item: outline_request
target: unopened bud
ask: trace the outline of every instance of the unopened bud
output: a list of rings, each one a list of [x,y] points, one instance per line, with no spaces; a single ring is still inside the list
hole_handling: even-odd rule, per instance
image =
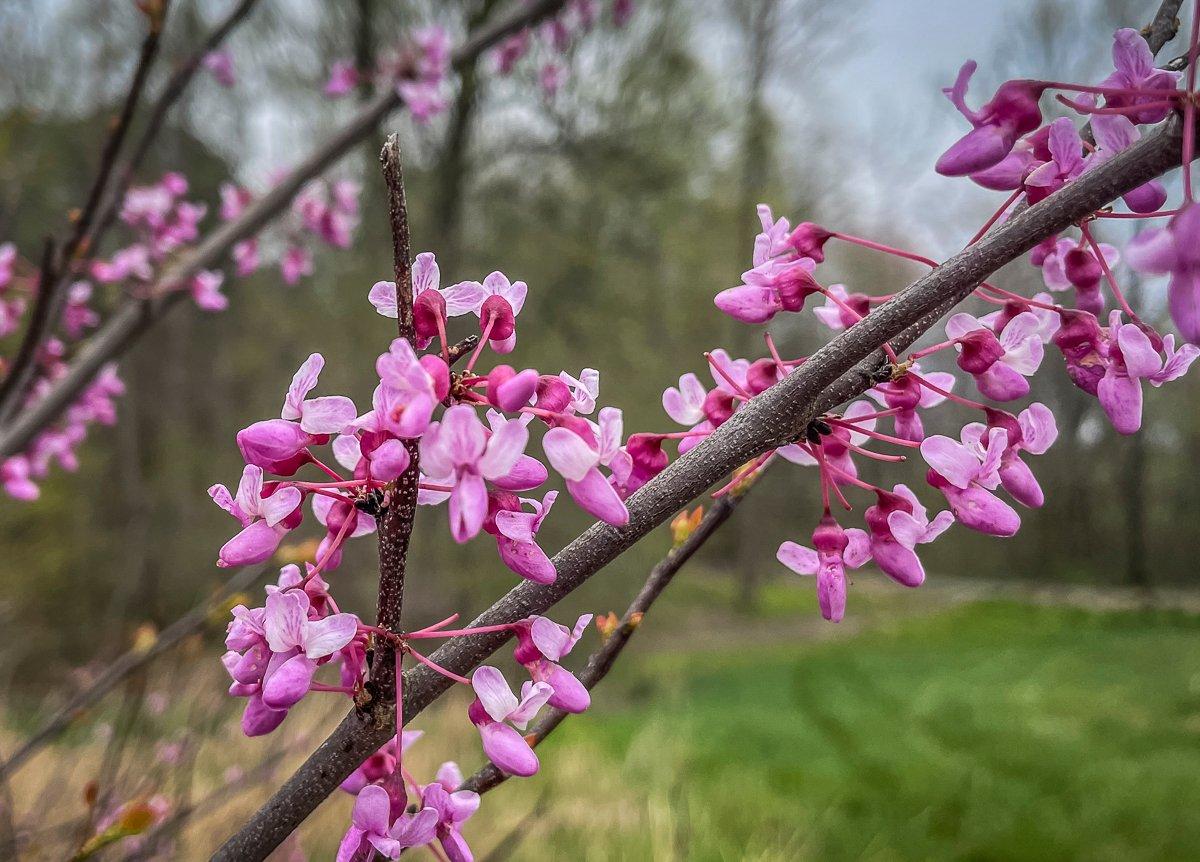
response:
[[[677,548],[683,544],[698,526],[704,514],[703,506],[699,506],[690,513],[685,509],[679,512],[671,522],[670,526],[672,534],[673,548]]]
[[[611,611],[606,615],[596,615],[595,624],[603,639],[606,640],[615,632],[619,624],[619,618]]]

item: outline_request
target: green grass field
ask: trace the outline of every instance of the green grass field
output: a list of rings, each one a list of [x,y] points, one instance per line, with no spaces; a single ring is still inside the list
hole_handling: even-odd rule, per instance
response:
[[[492,809],[529,810],[544,791],[549,814],[529,823],[515,858],[650,859],[1200,859],[1200,618],[1176,612],[1099,612],[1005,602],[972,602],[819,643],[736,646],[725,637],[710,650],[637,652],[600,691],[594,715],[569,721],[543,749],[544,773],[538,780],[511,783],[486,800],[481,819]]]

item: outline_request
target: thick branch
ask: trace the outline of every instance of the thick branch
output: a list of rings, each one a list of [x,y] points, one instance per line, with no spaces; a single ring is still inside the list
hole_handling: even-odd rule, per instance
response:
[[[178,289],[200,270],[220,265],[235,244],[257,233],[288,207],[294,195],[311,179],[316,177],[377,128],[380,121],[403,102],[393,88],[386,88],[269,192],[246,208],[240,217],[215,229],[203,242],[164,271],[150,290],[152,299],[127,299],[109,319],[85,342],[66,373],[57,380],[43,398],[16,416],[0,433],[0,460],[23,450],[42,428],[55,420],[71,404],[104,365],[120,356],[143,332],[160,319],[187,294]],[[507,36],[537,22],[560,9],[567,0],[540,0],[479,31],[452,53],[452,65],[458,70]]]
[[[664,558],[654,566],[642,587],[619,621],[618,626],[589,658],[584,670],[578,676],[581,683],[590,691],[605,677],[640,625],[644,615],[671,582],[675,575],[729,518],[753,485],[748,484],[742,488],[720,497],[707,511],[694,530],[678,547],[672,548]],[[467,779],[459,789],[485,793],[509,778],[492,763],[488,763]],[[523,735],[536,748],[570,713],[551,708]]]
[[[543,613],[720,478],[758,454],[793,440],[813,417],[870,388],[871,359],[884,342],[916,337],[999,268],[1023,255],[1044,238],[1058,232],[1178,164],[1181,153],[1181,124],[1176,116],[1129,149],[1014,218],[926,275],[859,323],[839,335],[784,380],[752,400],[720,428],[629,499],[630,522],[624,528],[595,523],[553,558],[558,580],[547,586],[524,583],[514,588],[470,624],[476,626],[506,623]],[[217,852],[216,859],[261,858],[284,838],[366,758],[388,740],[395,728],[374,726],[363,716],[353,711],[236,836]],[[467,674],[508,639],[503,633],[454,638],[433,653],[433,661],[457,673]],[[422,666],[405,674],[404,715],[409,721],[444,692],[452,683]]]
[[[1157,54],[1167,42],[1171,41],[1177,33],[1180,25],[1178,14],[1184,0],[1163,0],[1152,22],[1142,29],[1141,33],[1146,39],[1152,54]]]

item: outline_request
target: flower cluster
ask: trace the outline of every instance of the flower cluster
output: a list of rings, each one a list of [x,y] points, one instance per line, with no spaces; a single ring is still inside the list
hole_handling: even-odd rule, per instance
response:
[[[432,118],[445,111],[449,103],[446,95],[448,74],[450,69],[450,40],[445,30],[438,25],[414,30],[405,45],[381,58],[374,69],[365,73],[348,60],[338,60],[333,65],[323,92],[330,98],[339,98],[351,92],[361,83],[370,82],[379,87],[394,87],[405,102],[417,122],[428,123]]]
[[[779,561],[797,573],[815,576],[822,615],[841,620],[846,603],[846,572],[872,561],[901,585],[918,586],[925,577],[915,546],[932,541],[954,523],[993,536],[1012,536],[1020,527],[1020,514],[997,491],[1025,508],[1044,505],[1044,493],[1022,456],[1044,454],[1058,435],[1053,413],[1043,404],[1001,409],[1028,396],[1048,345],[1061,351],[1070,381],[1096,399],[1118,433],[1133,434],[1142,423],[1143,380],[1156,388],[1183,375],[1200,351],[1200,286],[1200,207],[1193,203],[1187,166],[1193,149],[1192,79],[1187,90],[1177,89],[1181,75],[1153,68],[1149,46],[1136,30],[1120,30],[1114,38],[1114,72],[1097,86],[1030,80],[1009,81],[978,111],[966,106],[966,91],[976,64],[968,62],[946,94],[973,128],[938,159],[937,171],[948,176],[967,176],[985,188],[1009,192],[1009,197],[971,242],[1012,212],[1018,201],[1036,205],[1138,141],[1140,125],[1161,121],[1175,107],[1185,112],[1184,203],[1177,209],[1163,211],[1168,193],[1156,180],[1123,195],[1130,214],[1099,211],[1077,223],[1078,236],[1050,236],[1030,254],[1051,292],[1025,297],[985,282],[974,295],[994,308],[982,316],[958,312],[945,323],[945,340],[900,358],[887,346],[889,363],[866,393],[878,406],[856,401],[841,414],[819,417],[792,442],[747,464],[720,493],[762,470],[775,456],[819,469],[824,513],[812,535],[812,549],[789,541],[779,547]],[[935,267],[938,263],[922,255],[806,222],[794,227],[760,205],[761,231],[740,284],[718,293],[714,304],[728,315],[747,324],[765,324],[783,312],[802,312],[811,296],[824,299],[812,309],[819,321],[836,332],[853,326],[889,297],[850,292],[845,285],[824,286],[817,277],[829,241],[840,241]],[[710,391],[691,373],[663,393],[664,410],[689,430],[655,439],[678,438],[682,454],[806,358],[782,359],[768,334],[769,357],[733,360],[721,349],[707,354],[715,385]],[[1130,308],[1114,272],[1122,257],[1117,247],[1094,238],[1101,219],[1169,217],[1168,225],[1144,232],[1127,245],[1124,259],[1142,273],[1170,275],[1167,307],[1185,342],[1177,348],[1174,334],[1162,334]],[[944,496],[948,509],[931,518],[911,488],[899,483],[890,490],[861,481],[855,460],[899,461],[906,458],[869,449],[871,442],[917,451],[928,466],[926,482]],[[983,421],[966,423],[957,438],[926,434],[922,414],[944,403],[981,413]],[[1043,125],[1039,99],[1051,89],[1083,94],[1079,99],[1058,99],[1089,118],[1095,142],[1087,141],[1069,117]],[[843,490],[854,486],[875,494],[875,503],[864,511],[865,529],[843,529],[831,514],[831,494],[850,509]],[[956,394],[953,373],[923,370],[917,361],[947,351],[987,403]],[[1057,304],[1053,294],[1072,290],[1073,305]],[[875,430],[878,420],[891,419],[891,435]]]

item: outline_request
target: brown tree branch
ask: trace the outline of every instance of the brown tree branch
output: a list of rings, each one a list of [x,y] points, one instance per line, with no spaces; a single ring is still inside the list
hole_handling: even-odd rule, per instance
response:
[[[127,135],[160,44],[163,25],[170,2],[164,0],[159,11],[147,15],[148,31],[143,39],[132,79],[121,109],[112,126],[101,152],[99,167],[83,207],[75,221],[74,227],[67,241],[61,246],[61,253],[56,264],[53,258],[44,258],[38,294],[31,320],[12,364],[0,387],[0,424],[6,423],[20,407],[22,399],[36,371],[36,355],[58,320],[70,277],[71,266],[77,254],[85,250],[85,238],[92,225],[100,201],[107,187],[121,147]]]
[[[577,677],[589,692],[605,677],[640,625],[644,615],[689,560],[730,517],[761,474],[743,486],[719,498],[704,515],[692,533],[677,547],[672,548],[664,558],[654,566],[642,587],[621,618],[617,627],[589,658],[584,669]],[[489,762],[464,781],[459,789],[484,793],[504,782],[509,776]],[[546,711],[524,735],[526,740],[536,748],[570,713],[555,708]]]
[[[127,299],[81,347],[67,371],[38,402],[17,414],[0,429],[0,460],[23,450],[39,431],[52,422],[76,399],[103,366],[119,357],[147,330],[187,295],[179,289],[200,270],[220,265],[236,243],[255,234],[286,209],[295,195],[311,179],[319,175],[374,130],[382,119],[404,102],[393,88],[385,88],[278,184],[251,205],[235,220],[222,225],[190,252],[173,263],[150,288],[151,299]],[[559,10],[567,0],[541,0],[520,8],[469,37],[452,55],[452,67],[460,69],[512,33],[534,24]]]
[[[377,605],[377,626],[400,633],[407,558],[417,506],[419,475],[419,448],[416,440],[404,440],[410,459],[408,467],[388,490],[378,524],[379,578]],[[389,215],[393,247],[393,262],[397,301],[397,325],[399,337],[413,339],[413,292],[409,225],[398,136],[393,134],[388,137],[380,155],[383,176],[387,186]],[[377,712],[395,709],[396,666],[394,646],[379,639],[376,643],[371,669],[370,692],[374,700],[373,710]]]
[[[716,481],[756,455],[794,440],[811,419],[869,388],[879,345],[924,331],[998,269],[1027,252],[1046,237],[1058,233],[1126,193],[1178,165],[1181,154],[1181,123],[1175,115],[1136,144],[1012,219],[975,244],[964,249],[824,346],[788,377],[754,399],[706,439],[627,500],[630,520],[624,528],[596,523],[553,557],[558,579],[549,586],[522,582],[469,625],[480,626],[508,623],[546,611]],[[253,817],[215,853],[214,859],[261,859],[285,837],[368,756],[377,750],[394,732],[387,715],[351,711],[329,737]],[[457,674],[467,674],[509,639],[505,633],[458,637],[446,642],[430,658]],[[448,689],[452,682],[423,666],[404,674],[404,716],[411,719]]]

